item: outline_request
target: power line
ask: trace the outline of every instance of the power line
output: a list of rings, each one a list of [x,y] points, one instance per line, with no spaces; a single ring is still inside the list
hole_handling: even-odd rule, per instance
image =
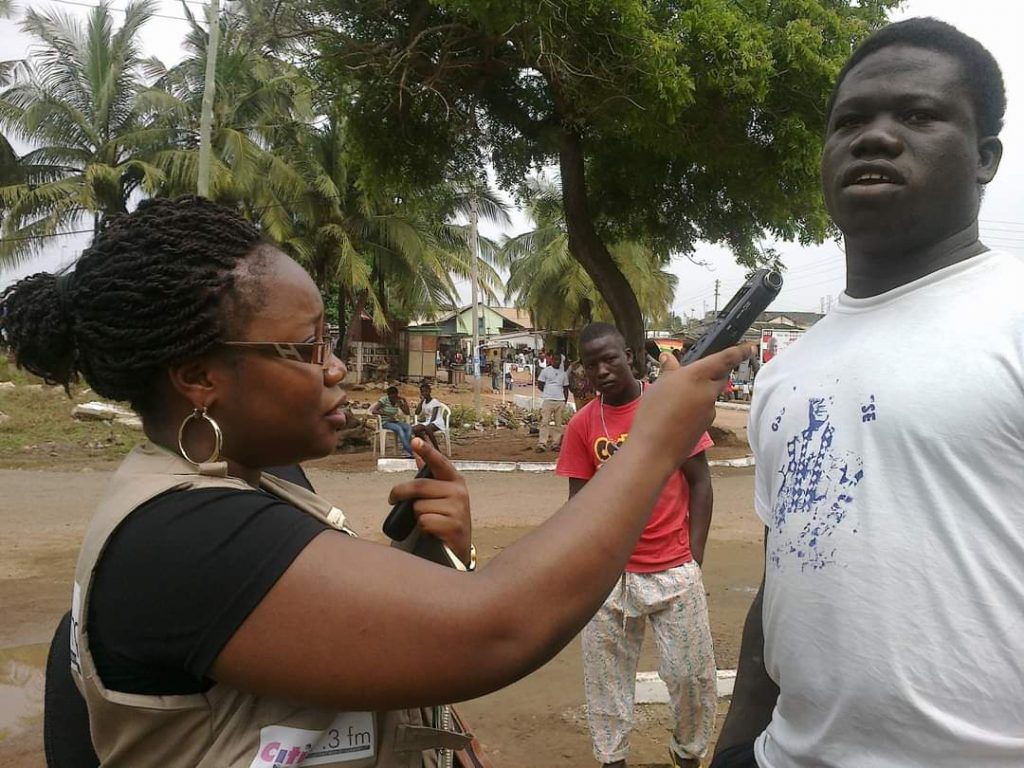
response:
[[[677,303],[686,303],[698,301],[711,297],[712,292],[708,291],[705,291],[700,293],[694,294],[690,296],[683,299],[676,299]]]
[[[81,230],[74,230],[43,234],[4,237],[0,238],[0,242],[14,242],[45,239],[59,237],[70,236],[80,234],[92,233],[93,229],[83,229]]]
[[[983,224],[989,223],[1010,225],[1020,227],[1024,227],[1024,222],[1015,221],[1011,221],[991,219],[983,219],[979,218],[978,221]]]
[[[29,235],[19,235],[7,237],[0,237],[0,242],[14,242],[55,238],[82,234],[93,233],[95,230],[91,229],[84,229]],[[282,201],[248,208],[244,211],[239,211],[242,215],[249,212],[258,213],[277,208],[289,210],[293,207],[303,202],[301,199],[294,201]],[[83,215],[86,213],[94,213],[87,211],[83,211]]]
[[[985,230],[1005,232],[1017,234],[1024,234],[1024,227],[1018,228],[1003,226],[997,226],[984,223],[981,223],[981,229]]]
[[[1024,241],[1024,231],[1016,234],[1012,234],[996,232],[987,232],[983,231],[980,236],[986,239],[994,238],[1015,241]]]
[[[841,280],[843,276],[841,274],[821,280],[801,285],[784,286],[784,288],[793,288],[806,289],[816,287],[816,286],[834,283]]]
[[[821,263],[813,263],[784,272],[784,278],[791,279],[797,276],[801,278],[824,272],[842,264],[842,261],[834,262],[835,259],[843,259],[845,254],[835,253],[824,257]],[[713,298],[715,291],[714,284],[721,281],[717,280],[708,284],[710,286],[702,291],[681,299],[675,299],[674,304],[680,305]]]
[[[65,5],[93,9],[101,8],[101,6],[94,4],[77,0],[47,0],[47,2],[57,3]],[[189,19],[181,17],[157,13],[152,13],[150,17],[178,21],[187,23],[191,23]],[[126,13],[126,9],[113,6],[107,6],[108,10]],[[201,6],[204,5],[203,3],[186,0],[190,4]]]

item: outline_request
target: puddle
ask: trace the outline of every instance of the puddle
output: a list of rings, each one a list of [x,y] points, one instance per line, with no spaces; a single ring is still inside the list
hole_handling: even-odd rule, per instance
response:
[[[43,710],[44,673],[49,644],[44,643],[10,648],[0,650],[0,742],[30,729]]]

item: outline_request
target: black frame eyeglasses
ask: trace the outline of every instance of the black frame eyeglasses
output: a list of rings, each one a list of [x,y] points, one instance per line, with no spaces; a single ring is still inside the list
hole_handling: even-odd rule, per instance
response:
[[[221,343],[226,346],[242,348],[265,353],[287,360],[320,366],[326,369],[329,358],[332,342],[327,340],[312,342],[262,342],[226,341]]]

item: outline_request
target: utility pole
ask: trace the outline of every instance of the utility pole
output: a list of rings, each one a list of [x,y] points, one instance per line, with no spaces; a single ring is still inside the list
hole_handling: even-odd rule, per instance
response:
[[[471,266],[472,333],[473,347],[472,352],[474,384],[474,409],[479,416],[481,408],[481,389],[479,347],[478,265],[478,254],[479,250],[478,237],[478,202],[475,192],[470,196],[470,232]]]
[[[219,0],[210,0],[207,10],[209,29],[209,35],[205,74],[204,90],[201,105],[200,140],[198,163],[198,178],[197,191],[200,196],[209,197],[212,149],[211,138],[215,89],[216,63],[219,40]]]
[[[720,290],[720,280],[716,278],[715,282],[714,301],[714,311],[717,316]]]

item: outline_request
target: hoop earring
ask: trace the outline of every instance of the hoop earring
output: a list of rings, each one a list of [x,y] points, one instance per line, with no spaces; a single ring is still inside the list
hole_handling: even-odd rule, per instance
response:
[[[216,421],[208,415],[205,405],[202,409],[195,408],[192,413],[183,420],[178,431],[178,445],[181,455],[188,461],[197,466],[213,463],[219,459],[223,441],[222,431]],[[212,453],[204,462],[198,462],[191,458],[184,447],[183,440],[184,432],[189,422],[194,419],[202,419],[209,423],[213,430],[215,439],[215,445]]]

